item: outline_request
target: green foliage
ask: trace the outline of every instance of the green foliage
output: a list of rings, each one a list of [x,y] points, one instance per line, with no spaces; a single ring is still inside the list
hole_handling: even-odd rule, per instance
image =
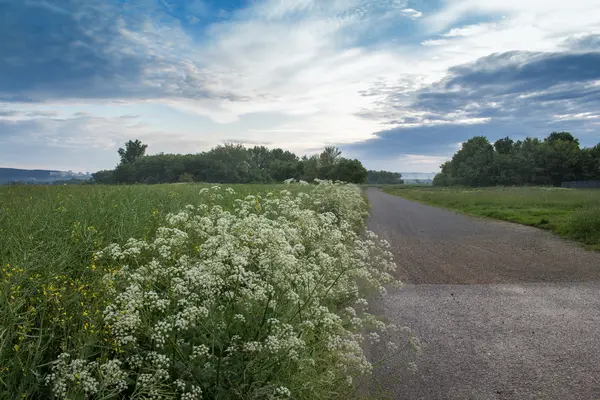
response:
[[[508,221],[550,230],[565,237],[582,242],[600,250],[600,190],[591,189],[568,189],[548,187],[509,187],[479,188],[407,187],[384,187],[385,192],[424,203],[460,211],[473,215],[486,217]]]
[[[125,145],[125,149],[119,147],[118,154],[120,155],[122,164],[133,163],[137,159],[142,156],[144,156],[146,150],[148,146],[144,144],[140,141],[136,139],[135,141],[129,140]]]
[[[600,179],[600,146],[589,149],[581,149],[578,140],[570,132],[553,132],[544,141],[534,138],[527,138],[522,141],[514,141],[508,137],[497,140],[492,146],[485,137],[474,137],[463,144],[461,149],[453,156],[452,160],[443,164],[440,172],[433,181],[434,186],[450,186],[454,185],[475,187],[499,185],[547,185],[560,186],[564,181],[579,180]]]
[[[341,157],[341,151],[334,147],[327,147],[321,154],[300,158],[293,153],[277,148],[272,150],[262,146],[247,148],[238,144],[226,144],[214,148],[206,152],[195,154],[163,154],[129,157],[111,171],[100,171],[92,175],[94,183],[110,184],[117,183],[127,184],[138,183],[152,184],[182,182],[182,176],[186,182],[229,183],[269,183],[282,182],[290,178],[312,182],[315,178],[354,183],[362,183],[366,181],[367,171],[358,160],[351,160]],[[138,149],[140,144],[130,141],[126,144],[127,149]],[[121,148],[118,153],[129,154]]]
[[[157,398],[195,398],[201,388],[205,398],[258,399],[292,398],[303,399],[349,398],[351,378],[369,369],[356,335],[385,328],[397,338],[399,334],[364,311],[366,289],[383,290],[379,285],[390,282],[393,264],[375,236],[361,237],[366,205],[357,187],[345,185],[239,185],[229,188],[192,185],[78,186],[24,186],[0,188],[0,322],[0,398],[48,399],[57,394],[74,398],[148,398],[154,390]],[[123,330],[131,321],[138,321],[135,330]],[[133,344],[120,335],[136,339]],[[382,341],[388,337],[380,331]]]
[[[400,173],[380,170],[382,171],[368,170],[368,177],[367,182],[370,184],[403,184],[404,182]]]

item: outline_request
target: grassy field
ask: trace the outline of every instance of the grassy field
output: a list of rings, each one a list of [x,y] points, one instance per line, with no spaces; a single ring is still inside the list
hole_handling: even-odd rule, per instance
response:
[[[360,234],[367,208],[359,188],[351,185],[252,185],[218,186],[177,184],[149,186],[38,186],[0,187],[0,399],[93,398],[219,399],[340,398],[352,390],[352,379],[371,369],[362,352],[360,331],[384,341],[386,326],[367,312],[365,296],[393,282],[391,255],[378,240],[362,240]]]
[[[540,187],[456,188],[443,188],[427,186],[387,186],[382,189],[391,194],[428,204],[459,211],[469,214],[519,223],[553,231],[561,236],[581,242],[600,251],[600,190],[584,190]]]

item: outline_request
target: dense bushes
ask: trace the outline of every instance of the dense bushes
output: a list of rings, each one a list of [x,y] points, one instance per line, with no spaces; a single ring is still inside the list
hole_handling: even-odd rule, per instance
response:
[[[579,141],[567,132],[554,132],[542,141],[534,138],[528,138],[523,141],[514,141],[509,138],[499,139],[493,145],[484,137],[479,136],[466,141],[451,160],[441,166],[441,171],[433,180],[434,185],[443,186],[459,185],[468,186],[515,185],[547,185],[560,186],[562,182],[572,180],[581,180],[600,179],[600,144],[592,148],[580,148]]]
[[[218,146],[207,152],[196,154],[162,154],[124,158],[114,171],[99,171],[92,176],[95,182],[108,184],[117,183],[146,183],[151,184],[181,182],[236,183],[264,183],[281,182],[292,177],[298,180],[312,181],[316,178],[320,179],[337,180],[354,183],[366,182],[367,172],[359,160],[352,160],[341,157],[341,152],[334,147],[328,147],[319,155],[300,158],[291,152],[280,149],[269,149],[260,145],[249,149],[239,145]]]

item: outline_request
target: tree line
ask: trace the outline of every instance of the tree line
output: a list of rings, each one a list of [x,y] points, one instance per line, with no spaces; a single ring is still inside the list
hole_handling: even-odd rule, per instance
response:
[[[292,178],[309,182],[317,178],[322,179],[338,180],[355,183],[366,183],[369,173],[358,159],[343,158],[340,150],[333,146],[327,147],[319,154],[301,157],[291,152],[279,148],[270,149],[263,146],[247,147],[237,144],[219,145],[208,151],[196,154],[168,154],[146,155],[147,146],[138,140],[129,141],[118,151],[122,162],[114,169],[99,171],[93,174],[92,178],[95,183],[110,184],[126,184],[141,183],[150,184],[184,182],[230,183],[267,183],[280,182]]]
[[[440,186],[462,185],[467,186],[516,185],[546,185],[561,186],[562,182],[576,180],[593,180],[600,179],[600,143],[592,148],[581,148],[578,139],[568,132],[553,132],[543,140],[528,137],[524,140],[515,141],[507,136],[491,144],[484,136],[476,136],[463,143],[461,148],[450,160],[441,166],[441,172],[435,176],[433,184]]]
[[[404,182],[400,173],[396,172],[368,170],[367,182],[370,184],[403,184]]]

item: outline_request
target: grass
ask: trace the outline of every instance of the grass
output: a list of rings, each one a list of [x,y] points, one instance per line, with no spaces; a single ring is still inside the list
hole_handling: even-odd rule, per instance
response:
[[[567,189],[544,187],[505,187],[483,188],[453,188],[398,186],[387,186],[382,189],[391,194],[427,204],[463,212],[468,214],[518,223],[552,231],[566,238],[580,242],[593,249],[600,250],[600,190]]]
[[[0,186],[0,261],[22,266],[30,270],[38,267],[43,259],[44,270],[58,270],[69,272],[91,262],[92,253],[112,243],[121,243],[130,238],[142,239],[154,230],[159,222],[166,214],[179,211],[189,204],[198,205],[201,200],[197,192],[207,185],[173,184],[175,185],[131,186],[74,185],[70,186]],[[240,195],[259,194],[291,187],[286,185],[233,185]],[[221,205],[227,210],[233,207],[231,203]]]
[[[347,311],[364,294],[362,285],[377,290],[394,279],[386,272],[392,263],[373,240],[361,241],[359,232],[364,220],[366,205],[359,191],[352,187],[285,185],[227,185],[235,189],[210,189],[214,185],[178,184],[146,186],[0,186],[0,399],[46,399],[57,393],[66,398],[159,398],[196,398],[201,386],[205,398],[286,398],[289,389],[297,399],[339,398],[345,380],[365,368],[352,335],[360,331],[369,332],[381,324],[363,310]],[[255,353],[231,352],[233,341],[249,345]],[[327,338],[339,339],[343,345],[339,349],[326,346]],[[138,289],[143,292],[140,302],[128,302]],[[164,355],[171,365],[163,366],[153,354]],[[135,331],[122,330],[139,316]],[[131,333],[136,345],[121,340]],[[113,244],[119,244],[118,250],[104,251]],[[141,354],[140,367],[131,360]],[[362,277],[360,290],[353,274]],[[281,190],[293,192],[289,198]],[[296,198],[299,192],[311,194]]]
[[[5,312],[0,323],[0,394],[2,399],[2,386],[9,388],[15,398],[28,398],[36,394],[41,382],[33,375],[39,373],[34,367],[53,361],[56,357],[57,348],[72,342],[75,321],[64,318],[70,306],[58,303],[67,297],[65,292],[83,285],[77,296],[68,296],[71,302],[80,301],[90,309],[101,309],[102,305],[90,297],[98,294],[88,292],[89,268],[93,263],[93,254],[112,243],[123,243],[130,238],[144,239],[152,235],[167,214],[183,209],[187,204],[198,205],[200,201],[198,193],[203,185],[172,185],[138,186],[0,186],[0,278],[4,277],[6,282],[0,282],[0,307],[8,312],[9,303],[14,313]],[[54,300],[48,304],[30,304],[24,298],[36,296],[40,288],[33,284],[8,285],[8,281],[20,275],[25,275],[30,282],[37,282],[46,297]],[[283,185],[239,185],[235,188],[241,195],[265,193],[272,190],[282,189]],[[40,332],[46,330],[48,334],[39,335],[39,341],[32,343],[24,339],[28,329]],[[15,326],[22,330],[23,335],[13,332],[11,337],[10,328]],[[27,307],[32,308],[33,317],[29,319]],[[222,204],[227,210],[234,204]],[[15,334],[20,340],[14,343]]]

